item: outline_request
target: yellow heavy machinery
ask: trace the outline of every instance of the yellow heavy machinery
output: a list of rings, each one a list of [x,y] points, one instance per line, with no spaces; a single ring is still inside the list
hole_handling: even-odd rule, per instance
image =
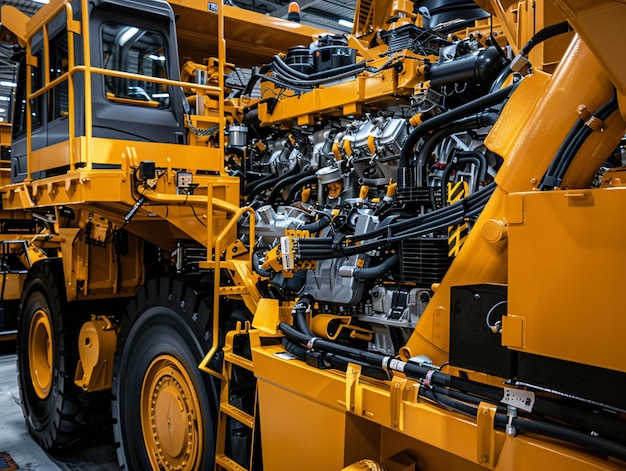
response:
[[[18,326],[18,372],[22,405],[29,432],[46,451],[87,443],[112,430],[121,468],[135,470],[530,470],[626,470],[626,353],[620,289],[626,255],[623,240],[626,191],[621,148],[626,128],[626,74],[620,48],[626,4],[609,0],[509,1],[359,0],[352,35],[340,35],[202,0],[53,0],[30,18],[5,5],[1,20],[21,45],[12,135],[10,177],[2,187],[2,211],[37,221],[37,232],[25,246],[35,255],[21,284]]]

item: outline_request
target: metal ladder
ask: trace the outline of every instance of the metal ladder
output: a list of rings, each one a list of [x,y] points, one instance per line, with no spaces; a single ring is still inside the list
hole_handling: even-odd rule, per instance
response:
[[[215,470],[238,471],[252,471],[254,462],[256,422],[257,398],[256,380],[253,374],[253,365],[251,359],[241,355],[237,351],[240,346],[237,341],[241,338],[248,339],[249,322],[242,328],[241,323],[237,322],[237,327],[226,335],[223,351],[224,355],[221,385],[216,447]],[[241,404],[234,404],[232,386],[238,386],[236,376],[241,375],[246,376],[248,373],[254,384],[252,403],[245,404],[245,395],[241,400]],[[239,447],[246,446],[245,453],[235,449],[237,446],[236,441],[240,441]],[[236,434],[244,430],[242,438]]]

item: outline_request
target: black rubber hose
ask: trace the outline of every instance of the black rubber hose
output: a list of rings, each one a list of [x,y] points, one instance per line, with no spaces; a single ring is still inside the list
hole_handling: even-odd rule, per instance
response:
[[[573,30],[567,21],[545,27],[534,35],[523,47],[520,52],[521,55],[526,56],[537,45],[546,40],[561,34],[563,34]],[[496,78],[493,83],[492,90],[500,87],[505,82],[509,75],[513,72],[510,67],[505,67]]]
[[[357,361],[357,360],[347,358],[343,356],[329,353],[325,355],[325,360],[331,367],[341,371],[346,371],[349,363],[357,365],[361,367],[361,373],[366,376],[381,380],[389,380],[388,376],[385,372],[366,363]]]
[[[339,67],[315,74],[312,74],[306,78],[298,78],[290,74],[290,72],[283,69],[278,68],[274,71],[279,75],[275,78],[279,80],[278,81],[290,84],[297,88],[298,87],[311,87],[331,81],[334,81],[346,77],[352,76],[365,70],[366,66],[366,62],[360,62],[360,63]],[[270,76],[264,76],[265,81],[266,80],[274,81],[274,78]]]
[[[307,350],[299,345],[293,342],[288,338],[284,337],[282,341],[283,346],[287,352],[292,354],[304,362],[306,359],[306,354]]]
[[[452,162],[448,163],[445,168],[441,181],[441,201],[444,206],[448,204],[447,186],[450,175],[457,164],[472,163],[480,168],[481,163],[479,159],[475,157],[471,156],[472,157],[455,157]]]
[[[377,266],[369,267],[364,267],[362,268],[358,267],[354,268],[352,275],[355,279],[362,280],[371,280],[379,278],[390,270],[397,265],[400,259],[399,253],[395,253],[389,257]]]
[[[543,177],[539,187],[542,190],[550,190],[561,185],[562,179],[578,151],[588,136],[592,133],[592,129],[585,125],[583,119],[579,118],[571,129],[560,147]],[[603,121],[607,119],[618,108],[616,95],[614,94],[611,100],[603,105],[594,116]]]
[[[559,185],[576,155],[586,140],[594,131],[588,126],[584,126],[579,132],[575,139],[567,146],[556,172],[555,176]],[[617,97],[615,94],[612,99],[599,109],[595,116],[595,117],[604,122],[608,117],[619,109],[618,104]]]
[[[451,208],[455,211],[448,213],[444,218],[439,209],[437,212],[441,217],[425,223],[406,228],[402,231],[386,237],[385,238],[362,243],[358,245],[350,246],[341,245],[328,238],[320,238],[316,242],[313,248],[310,244],[309,239],[300,239],[299,242],[300,259],[328,259],[359,254],[389,246],[393,243],[410,238],[414,238],[458,223],[463,220],[465,213],[465,207],[460,204],[464,201],[445,207],[445,209]],[[467,206],[468,210],[482,209]]]
[[[313,175],[315,175],[316,170],[311,169],[307,171],[302,173],[298,173],[294,175],[280,179],[275,185],[267,199],[268,204],[272,204],[285,187],[294,183],[303,178],[303,176],[306,177]]]
[[[400,362],[392,359],[376,353],[368,352],[337,344],[303,334],[284,323],[279,323],[279,329],[294,342],[319,351],[335,352],[351,361],[355,360],[365,362],[371,366],[385,370],[389,368],[398,371],[402,371],[406,376],[421,380],[430,375],[431,384],[456,389],[461,392],[468,391],[498,402],[502,399],[503,392],[500,388],[455,377],[409,362]],[[601,453],[616,457],[622,460],[626,460],[626,447],[606,439],[589,435],[564,426],[516,417],[511,423],[518,430],[542,435],[580,445]],[[475,418],[478,410],[475,406],[446,397],[450,394],[439,388],[435,390],[424,387],[419,392],[424,396],[453,410]],[[500,429],[504,429],[509,420],[507,416],[497,413],[495,423]],[[476,403],[474,398],[466,398],[467,402]],[[543,407],[549,408],[547,400]]]
[[[360,237],[349,237],[350,242],[354,243],[358,241],[369,240],[371,241],[351,246],[346,246],[336,242],[331,238],[299,239],[299,249],[301,259],[312,259],[316,258],[327,259],[364,253],[370,250],[381,248],[408,238],[413,238],[460,222],[466,215],[481,211],[495,189],[496,185],[492,182],[480,190],[458,202],[435,211],[411,219],[407,225],[405,220],[400,223],[390,225]],[[372,239],[381,236],[386,236],[378,241]]]
[[[270,277],[271,273],[259,267],[261,266],[258,256],[258,254],[255,250],[252,254],[252,266],[255,272],[259,275],[263,277]]]
[[[292,315],[294,323],[295,328],[302,333],[311,337],[315,336],[314,335],[309,326],[306,320],[306,314],[310,311],[312,304],[315,302],[314,297],[308,294],[303,294],[299,299],[297,303],[293,306],[292,311]]]
[[[563,22],[548,26],[544,28],[534,35],[523,47],[520,53],[525,56],[537,45],[546,40],[561,34],[564,34],[574,30],[571,26],[567,21],[563,21]]]
[[[294,69],[287,64],[278,56],[274,56],[272,60],[272,65],[290,79],[305,81],[315,81],[334,78],[342,74],[351,72],[352,74],[366,69],[366,62],[364,61],[357,63],[345,65],[324,71],[311,74],[307,74]]]
[[[435,131],[424,143],[417,154],[415,167],[423,167],[430,158],[436,147],[442,140],[451,135],[462,131],[481,128],[482,127],[492,126],[497,120],[499,113],[491,112],[487,112],[477,115],[462,119],[449,124]],[[422,178],[421,185],[426,185],[426,182]]]
[[[449,124],[459,119],[484,110],[495,105],[502,103],[510,94],[516,85],[511,85],[505,88],[484,96],[438,115],[427,120],[413,129],[405,141],[400,154],[399,165],[401,168],[408,167],[413,150],[420,138],[424,137],[427,133],[433,130]]]
[[[259,185],[263,183],[272,179],[276,178],[278,176],[274,173],[273,173],[266,175],[252,182],[248,183],[245,187],[242,194],[246,195],[250,193],[252,191]]]
[[[449,177],[456,164],[464,164],[469,163],[473,164],[477,167],[478,171],[477,179],[474,183],[474,188],[472,189],[474,192],[478,190],[480,184],[485,181],[488,163],[486,156],[480,152],[476,151],[465,151],[461,152],[458,152],[452,162],[448,164],[444,170],[441,182],[441,200],[443,205],[448,205],[447,185]]]
[[[513,419],[512,424],[518,431],[532,433],[562,440],[571,443],[582,446],[591,450],[626,461],[626,447],[603,438],[595,436],[569,428],[565,426],[534,420],[530,420],[517,417]],[[502,428],[505,427],[508,417],[497,413],[494,423]]]
[[[514,417],[511,422],[517,431],[537,434],[582,446],[591,450],[626,461],[626,447],[606,439],[575,430],[566,426],[537,420]],[[439,389],[420,388],[421,395],[451,409],[470,417],[477,418],[478,407],[451,398],[449,394]],[[504,431],[509,421],[509,416],[497,412],[495,419],[495,426]]]
[[[318,181],[317,175],[313,174],[301,179],[294,183],[289,191],[286,202],[292,202],[295,197],[297,192],[304,186],[308,184],[312,184]]]
[[[410,163],[414,148],[421,138],[433,130],[450,123],[459,119],[484,110],[495,105],[504,102],[517,85],[515,84],[489,94],[429,119],[415,128],[411,132],[405,141],[401,150],[399,160],[399,167],[397,173],[397,177],[398,191],[401,192],[413,186],[413,175]]]
[[[253,197],[268,189],[273,187],[279,182],[283,179],[298,174],[300,171],[298,164],[296,166],[285,173],[277,176],[269,180],[263,182],[256,186],[248,195],[248,199],[253,199]]]
[[[318,337],[313,337],[305,334],[285,323],[281,322],[278,327],[285,335],[293,341],[305,346],[310,349],[332,353],[340,355],[350,359],[364,362],[372,366],[383,368],[384,361],[388,358],[380,354],[361,350],[351,347],[327,341]],[[424,368],[423,375],[425,375],[428,370]]]
[[[302,225],[297,229],[301,230],[305,230],[310,232],[314,234],[329,226],[332,219],[330,215],[325,213],[321,213],[316,221]]]

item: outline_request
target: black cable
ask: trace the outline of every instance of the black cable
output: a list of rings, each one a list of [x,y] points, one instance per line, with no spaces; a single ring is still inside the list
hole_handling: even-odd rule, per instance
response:
[[[283,179],[298,174],[300,171],[299,165],[295,165],[292,169],[285,173],[263,182],[257,185],[250,191],[248,195],[248,199],[251,200],[258,194],[266,190],[275,186],[279,182]]]
[[[537,45],[549,39],[558,35],[573,31],[573,29],[567,21],[563,21],[563,22],[551,25],[544,28],[538,32],[525,44],[520,52],[522,55],[527,56],[530,51]]]
[[[585,124],[584,120],[579,118],[571,128],[545,173],[539,186],[541,190],[550,190],[561,185],[562,180],[578,151],[588,137],[592,134],[593,130]],[[618,109],[617,97],[615,93],[613,97],[600,108],[594,117],[600,120],[604,121],[613,113]]]
[[[207,227],[207,224],[202,221],[198,216],[193,205],[190,205],[190,206],[195,217],[202,226]]]
[[[302,230],[306,230],[314,234],[319,232],[323,229],[329,226],[332,219],[330,215],[325,213],[320,213],[320,214],[317,220],[310,223],[304,224],[297,229]]]
[[[390,270],[399,263],[400,257],[398,253],[394,253],[378,265],[370,267],[358,267],[354,268],[352,275],[354,279],[361,280],[371,280],[379,278]]]
[[[274,56],[271,64],[274,68],[274,72],[279,72],[285,76],[288,80],[293,81],[295,85],[310,85],[316,83],[323,83],[323,81],[335,80],[347,74],[352,75],[360,72],[366,70],[366,62],[364,61],[358,63],[350,64],[315,73],[308,74],[295,70],[287,64],[278,56]]]
[[[287,197],[286,202],[293,202],[294,199],[297,193],[302,187],[307,185],[316,183],[318,180],[317,175],[313,174],[299,180],[294,184],[293,184],[288,193]]]
[[[439,128],[431,135],[424,142],[417,154],[415,167],[424,166],[430,158],[436,147],[443,139],[459,132],[493,125],[500,113],[490,112],[484,112],[477,115],[468,117],[451,123]],[[426,181],[422,180],[419,184],[426,185]]]
[[[278,175],[275,173],[270,173],[247,184],[243,190],[242,194],[247,195],[252,191],[259,185],[269,180],[276,178]]]
[[[404,373],[408,377],[424,381],[428,377],[430,382],[437,386],[449,387],[454,384],[466,389],[472,383],[472,387],[490,395],[496,387],[472,382],[451,376],[411,362],[402,362],[380,354],[361,350],[327,341],[316,337],[311,337],[282,322],[278,325],[281,332],[293,342],[300,344],[316,351],[334,353],[344,357],[351,362],[355,361],[367,364],[371,367],[381,369],[386,372],[390,369]],[[515,417],[510,420],[516,430],[532,433],[558,439],[584,447],[626,461],[626,447],[609,440],[572,429],[564,425],[549,423],[533,419]],[[440,388],[429,388],[425,383],[420,390],[421,395],[449,409],[473,418],[477,417],[478,409],[475,398],[463,396],[463,392],[453,392]],[[509,422],[510,418],[502,413],[496,413],[495,424],[499,429],[504,429]],[[457,397],[464,397],[468,402],[462,401],[452,398],[453,395]],[[500,401],[501,397],[494,400]]]
[[[316,170],[312,169],[302,173],[298,173],[281,179],[275,184],[266,201],[270,204],[273,203],[283,189],[304,177],[307,177],[315,174]]]
[[[399,167],[408,167],[413,150],[420,138],[424,137],[427,133],[433,130],[452,123],[457,120],[482,111],[503,102],[512,92],[516,85],[511,85],[505,88],[484,96],[438,115],[427,120],[413,129],[405,141],[400,154]]]
[[[298,238],[299,259],[328,259],[359,254],[369,251],[386,247],[393,243],[437,231],[462,222],[467,215],[480,211],[486,203],[495,189],[495,183],[491,183],[478,192],[458,202],[441,209],[413,218],[410,225],[403,223],[397,226],[393,224],[364,235],[370,238],[386,235],[383,239],[364,242],[351,246],[336,244],[332,238]],[[352,242],[362,241],[365,237],[354,237],[348,240]],[[403,228],[398,232],[398,227]]]
[[[557,168],[555,176],[560,186],[560,183],[579,150],[590,135],[594,132],[592,128],[586,125],[579,131],[579,133],[566,148],[560,163]],[[613,98],[599,109],[594,117],[604,122],[609,116],[618,110],[617,94],[614,94]]]

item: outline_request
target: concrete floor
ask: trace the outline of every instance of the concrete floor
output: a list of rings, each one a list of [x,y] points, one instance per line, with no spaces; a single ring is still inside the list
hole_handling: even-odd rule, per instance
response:
[[[69,470],[73,471],[86,470],[110,471],[119,470],[116,459],[114,445],[108,442],[97,447],[67,451],[63,456],[52,456],[43,452],[27,432],[20,404],[19,392],[17,386],[16,357],[15,353],[2,353],[16,350],[13,343],[13,349],[6,345],[1,345],[0,360],[0,452],[8,452],[21,470],[38,470],[42,471]]]

